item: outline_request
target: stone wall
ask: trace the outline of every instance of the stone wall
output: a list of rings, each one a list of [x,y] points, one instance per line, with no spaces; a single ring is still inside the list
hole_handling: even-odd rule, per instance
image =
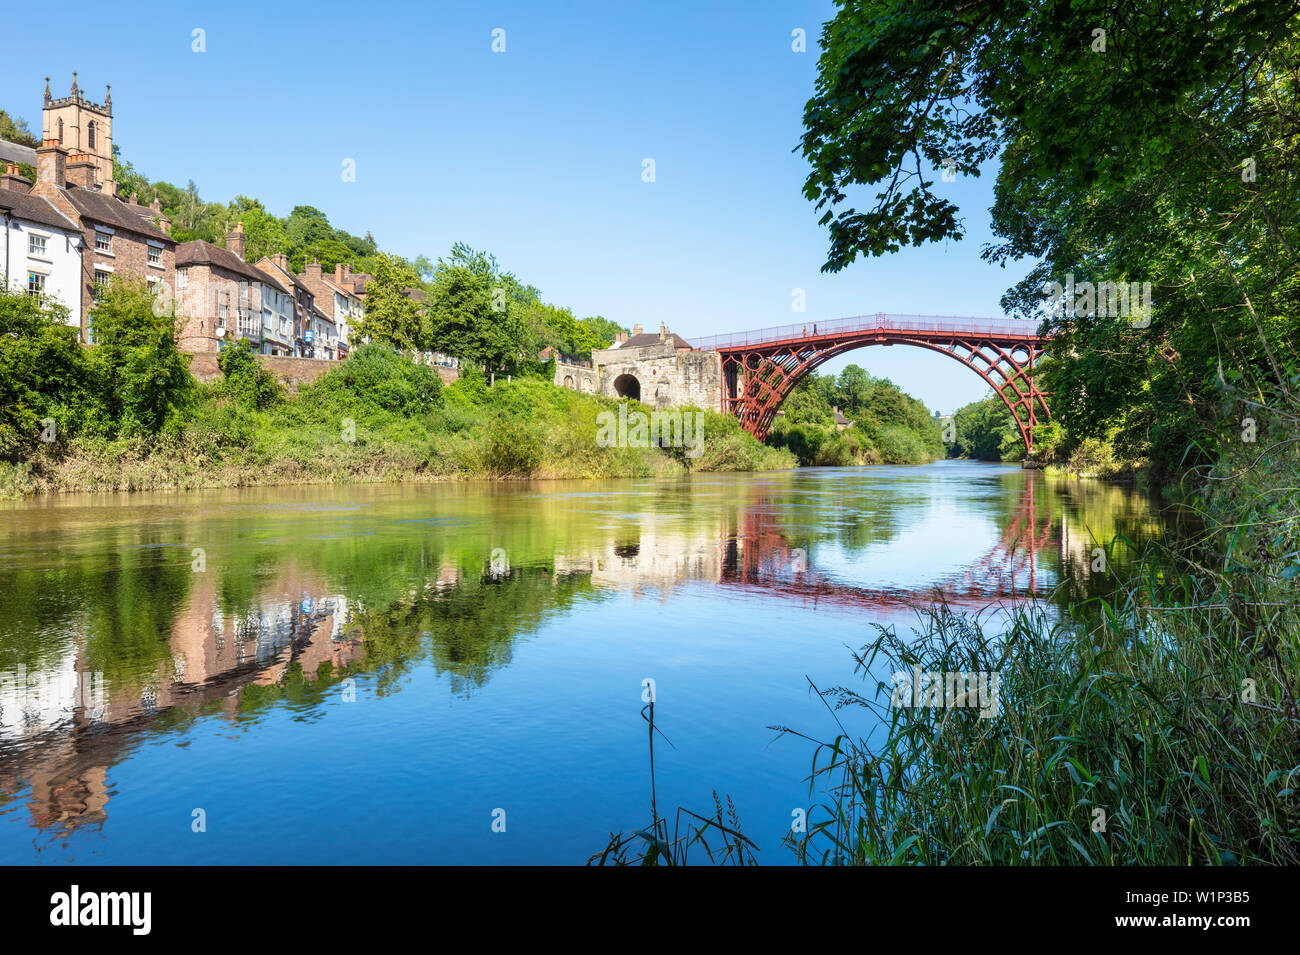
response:
[[[260,355],[256,358],[277,377],[286,382],[292,390],[303,384],[313,382],[330,370],[339,366],[340,362],[331,360]],[[191,355],[190,370],[198,380],[205,382],[221,377],[216,352],[204,352]],[[444,384],[450,384],[459,378],[459,369],[436,366],[436,370]]]
[[[606,352],[606,362],[599,365],[601,393],[614,398],[639,394],[639,400],[654,409],[689,405],[716,411],[721,410],[721,359],[719,353],[706,351],[685,351],[640,357],[634,355],[618,356],[616,349]]]
[[[588,366],[569,364],[557,360],[555,364],[554,385],[565,387],[585,393],[595,393],[599,391],[599,375],[596,369]]]
[[[589,393],[594,392],[613,398],[633,397],[653,408],[692,406],[720,412],[722,383],[721,358],[718,353],[674,347],[671,342],[632,348],[615,348],[593,351],[593,368],[556,361],[554,384]]]

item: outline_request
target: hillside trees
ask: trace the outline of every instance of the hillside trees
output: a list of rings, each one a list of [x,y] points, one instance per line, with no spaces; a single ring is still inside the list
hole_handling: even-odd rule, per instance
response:
[[[802,151],[813,167],[804,189],[830,233],[826,270],[841,270],[861,255],[880,256],[904,246],[961,237],[965,228],[933,171],[946,165],[959,175],[979,175],[982,162],[999,158],[992,226],[998,239],[983,255],[999,265],[1026,258],[1036,263],[1003,300],[1003,307],[1030,320],[1047,319],[1053,331],[1051,385],[1054,414],[1076,439],[1115,439],[1124,453],[1148,454],[1159,467],[1190,463],[1212,452],[1200,439],[1223,413],[1220,396],[1231,376],[1290,392],[1300,338],[1295,304],[1300,298],[1300,192],[1294,187],[1300,160],[1300,31],[1293,2],[1199,5],[1182,0],[1156,5],[1076,0],[1038,0],[993,6],[944,0],[919,7],[908,0],[876,0],[842,7],[825,29],[816,93],[806,106]],[[1149,324],[1081,301],[1071,311],[1044,312],[1043,285],[1073,274],[1076,282],[1152,282],[1154,294]]]

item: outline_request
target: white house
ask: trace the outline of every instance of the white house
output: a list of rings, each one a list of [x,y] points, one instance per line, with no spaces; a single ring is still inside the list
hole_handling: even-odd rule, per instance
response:
[[[9,290],[38,295],[68,308],[67,323],[79,329],[81,325],[82,237],[80,228],[56,209],[48,200],[30,194],[31,184],[20,176],[17,167],[10,164],[6,173],[0,177],[0,237],[0,276]]]

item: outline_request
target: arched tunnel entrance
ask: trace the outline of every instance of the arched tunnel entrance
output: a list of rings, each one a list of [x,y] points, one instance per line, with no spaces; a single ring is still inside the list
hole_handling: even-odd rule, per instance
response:
[[[639,380],[631,374],[623,374],[615,378],[613,384],[615,391],[619,397],[641,400],[641,386]]]

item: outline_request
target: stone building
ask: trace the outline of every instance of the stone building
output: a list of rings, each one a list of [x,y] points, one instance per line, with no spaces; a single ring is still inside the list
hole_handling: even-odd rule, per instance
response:
[[[46,77],[43,113],[43,142],[53,141],[73,154],[89,156],[94,168],[92,182],[104,193],[111,196],[116,195],[116,187],[114,182],[111,86],[107,86],[103,104],[97,104],[85,98],[77,83],[77,73],[73,71],[73,80],[69,96],[56,99],[51,96],[50,78]]]
[[[291,270],[288,256],[282,252],[269,256],[265,256],[256,263],[256,268],[290,291],[293,299],[293,336],[291,342],[291,356],[300,358],[323,357],[323,353],[316,352],[315,334],[318,318],[314,295],[309,287]]]
[[[365,282],[369,277],[359,273],[353,274],[350,267],[339,263],[333,273],[325,276],[319,261],[313,261],[306,264],[304,271],[297,278],[312,291],[317,306],[333,322],[336,338],[333,357],[345,358],[349,350],[353,329],[359,325],[364,313],[363,303]]]
[[[258,352],[271,355],[288,355],[291,347],[293,324],[293,297],[283,284],[245,262],[245,238],[241,225],[226,236],[227,248],[221,248],[201,240],[181,244],[176,251],[176,291],[178,312],[186,321],[178,343],[182,349],[190,353],[217,352],[240,338],[247,338]]]
[[[556,361],[555,384],[583,391],[590,391],[615,398],[623,397],[635,399],[653,408],[693,406],[715,411],[721,409],[721,361],[718,353],[696,350],[684,339],[662,324],[658,333],[645,333],[640,325],[634,326],[631,336],[622,333],[611,348],[592,351],[591,367]]]
[[[98,167],[94,157],[87,153],[70,154],[54,140],[47,140],[37,151],[37,178],[30,195],[49,201],[61,214],[78,225],[83,243],[79,291],[83,340],[94,342],[93,307],[111,280],[126,276],[142,280],[157,293],[170,299],[174,293],[175,243],[159,225],[160,209],[140,206],[133,199],[126,203],[104,187],[112,188],[112,181],[96,181]]]

